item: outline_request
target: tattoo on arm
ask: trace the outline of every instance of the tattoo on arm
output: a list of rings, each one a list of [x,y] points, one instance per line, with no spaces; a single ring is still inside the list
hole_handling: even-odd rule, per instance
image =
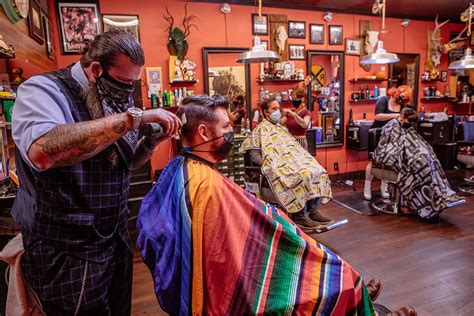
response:
[[[127,130],[126,124],[124,116],[111,116],[95,120],[70,124],[58,125],[34,143],[32,147],[36,146],[35,150],[39,150],[43,157],[51,161],[53,167],[67,166],[73,164],[91,157],[107,147],[121,137]]]

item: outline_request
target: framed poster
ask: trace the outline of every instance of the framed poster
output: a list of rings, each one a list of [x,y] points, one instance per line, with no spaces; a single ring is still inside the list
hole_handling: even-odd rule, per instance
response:
[[[255,35],[268,35],[268,15],[263,13],[260,17],[259,14],[252,14],[252,34]]]
[[[162,80],[162,68],[160,67],[146,67],[145,72],[146,70],[146,78],[148,94],[148,98],[151,98],[151,94],[154,92],[158,95],[162,90],[163,85]]]
[[[303,39],[306,38],[306,22],[304,21],[288,21],[288,38],[299,38]]]
[[[102,14],[103,31],[106,32],[112,30],[118,29],[126,31],[130,33],[140,42],[139,29],[139,15],[132,15]]]
[[[44,44],[44,30],[42,22],[42,16],[41,7],[37,0],[30,0],[29,11],[28,21],[29,27],[29,35],[34,39],[40,44]]]
[[[101,28],[99,17],[99,8],[98,3],[85,3],[63,2],[58,2],[59,27],[61,35],[61,49],[63,54],[79,54],[88,41],[92,41],[100,32]]]
[[[303,44],[290,44],[288,45],[289,55],[289,59],[292,60],[304,60],[305,58],[305,45]]]
[[[342,45],[343,43],[343,26],[339,25],[331,25],[327,28],[329,28],[329,44],[332,45]]]
[[[346,38],[345,41],[345,53],[349,55],[360,55],[361,53],[361,40],[359,39],[352,39]]]
[[[46,14],[43,12],[42,18],[42,22],[44,30],[45,38],[45,44],[47,55],[49,59],[53,60],[55,59],[54,55],[55,55],[52,37],[52,30],[50,21]]]
[[[310,44],[324,44],[324,25],[322,24],[310,24]]]

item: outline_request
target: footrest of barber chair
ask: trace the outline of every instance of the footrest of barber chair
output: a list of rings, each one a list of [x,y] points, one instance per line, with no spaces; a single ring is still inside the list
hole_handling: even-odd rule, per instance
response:
[[[458,187],[458,190],[464,193],[471,194],[471,195],[474,194],[474,186],[472,185],[467,184],[463,184]]]
[[[464,203],[467,201],[463,198],[459,198],[461,199],[458,199],[447,204],[447,208],[450,208]]]
[[[380,198],[369,203],[370,207],[374,212],[388,214],[388,215],[403,216],[411,216],[416,214],[416,212],[407,212],[401,211],[400,206],[398,203],[394,203],[388,200],[387,200]]]
[[[304,230],[303,231],[308,234],[318,234],[322,233],[335,229],[344,225],[348,223],[349,222],[348,219],[342,219],[344,220],[337,221],[331,224],[327,225],[323,225],[317,228],[310,229]]]

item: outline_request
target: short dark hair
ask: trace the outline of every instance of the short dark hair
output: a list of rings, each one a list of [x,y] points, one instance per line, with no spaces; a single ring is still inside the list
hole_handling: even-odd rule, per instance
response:
[[[413,107],[409,106],[405,106],[401,111],[401,116],[406,119],[410,122],[415,122],[418,120],[418,116],[416,111]]]
[[[236,95],[235,94],[234,99],[238,101],[239,103],[244,104],[245,98],[246,97],[242,94],[240,93]]]
[[[184,113],[186,121],[181,130],[181,134],[184,138],[188,138],[195,134],[199,125],[202,123],[215,124],[218,120],[215,114],[216,109],[221,108],[227,110],[229,107],[228,101],[223,96],[219,95],[209,96],[205,94],[199,94],[201,95],[190,96],[183,99],[182,103],[177,112],[177,115],[180,119]]]
[[[121,53],[129,57],[132,63],[136,65],[143,66],[145,62],[144,52],[138,41],[132,34],[122,30],[113,30],[111,31],[102,33],[98,35],[86,45],[82,52],[81,65],[84,68],[88,67],[93,61],[99,61],[102,67],[106,69],[106,70],[113,66],[117,56]]]
[[[274,101],[277,101],[276,98],[272,97],[270,98],[266,98],[262,101],[261,106],[263,116],[266,110],[267,112],[269,108],[271,103]]]

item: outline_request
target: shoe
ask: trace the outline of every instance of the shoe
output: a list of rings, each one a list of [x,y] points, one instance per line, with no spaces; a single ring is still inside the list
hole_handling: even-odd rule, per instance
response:
[[[366,288],[370,297],[372,302],[373,302],[377,299],[381,292],[382,287],[382,283],[380,279],[372,279],[366,284]]]
[[[387,316],[416,316],[417,314],[416,310],[411,306],[405,306],[396,311],[386,314],[384,315]]]
[[[310,231],[314,231],[315,228],[321,228],[322,226],[318,223],[312,220],[306,211],[303,216],[299,215],[295,216],[294,219],[294,223],[305,232]]]
[[[390,195],[388,191],[388,184],[385,180],[381,180],[381,195],[384,199],[388,199],[390,196]]]
[[[364,191],[364,199],[369,200],[369,202],[372,198],[371,191],[371,185],[372,181],[365,180]]]
[[[329,224],[333,223],[334,221],[327,217],[323,216],[320,212],[316,210],[317,211],[312,211],[308,212],[309,216],[309,218],[313,221],[318,222],[318,224],[328,225]]]

